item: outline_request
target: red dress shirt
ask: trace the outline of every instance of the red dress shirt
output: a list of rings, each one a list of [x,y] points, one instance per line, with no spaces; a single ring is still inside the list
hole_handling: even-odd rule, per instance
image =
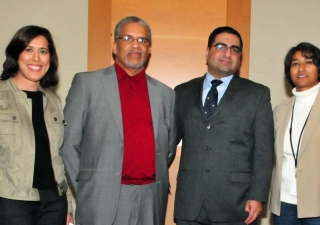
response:
[[[155,144],[151,110],[146,77],[145,70],[133,76],[129,76],[119,65],[115,63],[115,67],[117,75],[121,105],[124,139],[124,153],[122,169],[122,184],[133,184],[140,185],[155,182]]]

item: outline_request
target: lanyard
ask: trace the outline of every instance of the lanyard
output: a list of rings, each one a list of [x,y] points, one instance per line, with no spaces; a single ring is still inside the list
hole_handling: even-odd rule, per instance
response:
[[[300,148],[299,148],[302,135],[307,122],[311,111],[312,107],[311,108],[304,124],[300,134],[297,147],[297,152],[295,156],[293,147],[292,138],[292,128],[293,118],[294,110],[294,106],[293,104],[291,119],[290,127],[289,132],[291,148],[295,163],[295,178],[296,176],[296,172],[298,160],[299,152]]]

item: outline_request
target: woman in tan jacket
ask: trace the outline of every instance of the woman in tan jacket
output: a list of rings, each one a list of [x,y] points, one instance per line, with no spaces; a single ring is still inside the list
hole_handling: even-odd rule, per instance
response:
[[[48,88],[58,83],[57,71],[58,65],[58,58],[50,32],[44,28],[36,26],[26,26],[16,32],[6,49],[6,59],[4,63],[0,83],[0,225],[64,225],[72,219],[69,214],[67,222],[67,212],[68,208],[66,195],[67,187],[62,161],[59,152],[63,142],[64,126],[65,124],[60,99]]]
[[[303,42],[290,49],[285,58],[285,76],[287,80],[293,87],[293,96],[279,105],[274,109],[275,140],[276,160],[276,165],[272,188],[271,201],[271,209],[275,225],[309,225],[320,224],[320,121],[320,94],[319,90],[320,62],[320,50],[312,44]]]

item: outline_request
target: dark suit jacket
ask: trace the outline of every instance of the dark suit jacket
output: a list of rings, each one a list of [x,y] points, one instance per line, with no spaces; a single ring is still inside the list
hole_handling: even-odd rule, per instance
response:
[[[81,73],[75,75],[67,97],[64,111],[66,122],[64,144],[61,152],[68,174],[76,192],[76,223],[83,225],[91,225],[112,224],[116,215],[120,193],[123,155],[123,129],[121,107],[117,78],[114,66],[93,72]],[[175,141],[176,134],[174,110],[174,103],[175,95],[173,90],[147,75],[147,83],[151,109],[155,143],[156,171],[157,192],[158,196],[156,206],[158,219],[157,224],[164,225],[169,188],[168,168],[174,159],[176,146]]]
[[[182,140],[182,149],[180,165],[177,180],[177,187],[174,216],[179,219],[186,220],[193,220],[197,218],[204,199],[207,212],[211,221],[216,222],[244,221],[249,214],[245,211],[246,200],[256,200],[267,203],[274,156],[273,116],[270,101],[270,93],[267,87],[239,77],[234,76],[211,119],[209,121],[205,116],[201,100],[204,77],[194,79],[175,88],[178,125],[178,141]]]

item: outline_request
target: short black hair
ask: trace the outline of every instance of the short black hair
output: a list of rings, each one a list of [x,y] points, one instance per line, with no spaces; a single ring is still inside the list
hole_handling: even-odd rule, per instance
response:
[[[214,42],[217,35],[223,33],[228,33],[236,35],[239,38],[240,42],[240,46],[239,46],[242,53],[243,43],[241,36],[238,31],[237,32],[234,28],[227,26],[222,26],[224,27],[219,27],[214,30],[213,31],[210,35],[208,41],[208,48],[211,48],[213,43]]]
[[[3,64],[3,71],[1,75],[1,80],[5,80],[10,78],[16,76],[19,69],[18,60],[19,56],[34,38],[41,36],[45,37],[48,42],[48,47],[50,55],[50,65],[48,70],[44,76],[40,81],[41,87],[45,88],[57,85],[58,81],[57,69],[59,64],[55,46],[53,40],[51,33],[45,28],[33,25],[29,25],[21,28],[15,34],[10,42],[6,48],[5,52],[6,58],[5,62]]]
[[[314,64],[317,68],[318,70],[318,74],[319,76],[320,74],[320,49],[315,46],[309,43],[305,42],[301,42],[296,46],[291,48],[288,52],[285,58],[284,63],[284,72],[286,80],[290,83],[292,87],[295,87],[295,85],[292,81],[290,73],[291,64],[293,56],[297,51],[301,51],[302,56],[308,59],[312,59],[312,60]],[[318,76],[318,82],[319,80],[320,82],[320,77]]]

